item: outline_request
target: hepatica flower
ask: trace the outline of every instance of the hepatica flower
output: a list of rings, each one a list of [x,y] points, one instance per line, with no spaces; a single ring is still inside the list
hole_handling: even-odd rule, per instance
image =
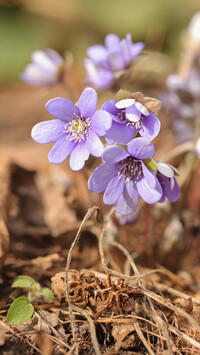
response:
[[[127,34],[125,39],[120,40],[120,38],[115,34],[108,34],[105,39],[105,46],[101,45],[95,45],[88,48],[87,53],[89,58],[85,59],[85,66],[87,73],[87,81],[91,84],[99,88],[110,88],[116,79],[115,73],[122,71],[128,67],[133,61],[137,55],[141,52],[144,47],[144,43],[140,42],[134,44],[132,43],[131,34]]]
[[[86,82],[91,85],[100,90],[107,90],[111,88],[116,80],[112,72],[109,71],[101,68],[97,68],[95,64],[90,59],[86,58],[84,61],[84,65],[86,70]]]
[[[78,105],[77,106],[69,100],[64,98],[55,98],[47,102],[46,107],[47,111],[58,119],[49,120],[37,124],[33,127],[31,135],[34,140],[39,143],[48,143],[53,142],[55,143],[48,155],[49,163],[57,164],[61,163],[70,155],[69,163],[72,170],[78,170],[82,169],[90,154],[94,155],[96,157],[101,157],[104,147],[99,137],[104,135],[107,129],[109,129],[111,125],[111,117],[107,112],[99,110],[96,111],[97,103],[97,94],[95,90],[91,88],[86,88],[82,93],[78,101]]]
[[[105,149],[102,156],[105,162],[103,164],[96,168],[91,177],[89,178],[88,185],[90,191],[97,193],[101,192],[105,190],[103,198],[104,203],[108,205],[114,205],[115,211],[122,215],[129,215],[136,211],[136,210],[140,196],[145,201],[150,204],[157,202],[161,199],[163,192],[160,184],[154,173],[147,168],[143,161],[143,160],[151,157],[155,153],[155,149],[152,143],[141,137],[137,137],[127,145],[128,153],[120,147],[115,145],[110,146]]]
[[[182,142],[193,140],[195,136],[195,122],[199,116],[199,110],[200,88],[200,75],[199,71],[196,67],[192,67],[188,73],[187,77],[184,80],[179,74],[172,74],[167,77],[166,81],[166,85],[168,89],[168,92],[162,95],[162,101],[165,108],[169,111],[172,124],[177,139],[179,143],[184,143]]]
[[[198,137],[198,138],[195,145],[195,151],[199,159],[200,157],[200,137]]]
[[[31,63],[26,66],[24,70],[20,75],[20,79],[31,85],[38,86],[49,86],[54,84],[59,81],[62,77],[64,69],[64,59],[55,51],[51,49],[47,48],[43,50],[37,50],[32,53],[31,58]]]
[[[137,130],[141,136],[150,141],[154,139],[158,134],[160,130],[160,121],[154,113],[149,111],[145,105],[138,101],[134,98],[129,98],[118,101],[112,100],[107,102],[103,105],[102,109],[110,113],[112,117],[113,122],[111,128],[107,132],[105,136],[106,139],[109,144],[112,144],[116,142],[122,144],[127,144],[134,136]]]
[[[157,177],[161,185],[163,192],[162,198],[157,202],[161,202],[160,203],[164,202],[166,198],[171,202],[175,202],[178,198],[180,194],[180,190],[175,177],[174,174],[174,169],[170,166],[164,163],[160,162],[158,163],[157,164]]]

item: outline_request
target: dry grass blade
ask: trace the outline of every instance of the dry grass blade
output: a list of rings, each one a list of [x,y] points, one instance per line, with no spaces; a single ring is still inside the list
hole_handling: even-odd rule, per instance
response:
[[[99,208],[95,206],[90,209],[87,212],[81,224],[74,240],[72,244],[68,253],[66,266],[65,271],[65,280],[66,296],[69,308],[69,317],[70,317],[72,333],[74,341],[76,339],[75,324],[73,314],[72,305],[69,293],[68,281],[68,277],[69,267],[70,266],[72,253],[75,247],[78,242],[85,224],[92,214],[92,213],[96,211],[98,212],[99,210]]]

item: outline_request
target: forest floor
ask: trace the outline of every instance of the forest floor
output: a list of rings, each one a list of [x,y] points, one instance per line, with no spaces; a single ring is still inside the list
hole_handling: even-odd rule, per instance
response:
[[[200,191],[199,187],[200,163],[183,188],[180,198],[176,203],[152,206],[141,204],[137,221],[131,225],[122,225],[117,215],[111,211],[111,207],[103,205],[102,194],[96,195],[89,192],[87,186],[87,180],[95,166],[99,163],[91,159],[87,162],[85,170],[75,173],[69,170],[66,161],[59,166],[51,166],[47,158],[49,146],[37,144],[30,139],[30,129],[35,123],[49,118],[49,114],[45,111],[44,105],[47,100],[56,96],[66,96],[61,88],[40,94],[35,90],[22,86],[1,90],[0,157],[0,266],[1,270],[0,289],[0,354],[6,355],[27,354],[163,354],[200,354]],[[35,311],[31,319],[24,323],[11,326],[6,320],[7,311],[14,299],[27,293],[26,289],[12,289],[13,279],[19,275],[27,275],[33,278],[43,287],[51,288],[55,296],[53,302],[44,297],[33,300]],[[160,137],[156,144],[159,149],[158,155],[162,156],[174,143],[170,129],[163,116],[163,126]],[[66,291],[65,280],[68,286]]]

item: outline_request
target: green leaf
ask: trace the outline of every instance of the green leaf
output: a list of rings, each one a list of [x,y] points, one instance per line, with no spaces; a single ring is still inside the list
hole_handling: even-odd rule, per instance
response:
[[[26,275],[20,275],[16,277],[15,276],[12,286],[14,288],[20,287],[23,288],[36,288],[38,290],[40,289],[40,285],[32,278]]]
[[[38,293],[40,296],[44,296],[52,300],[54,299],[54,296],[52,292],[49,288],[41,288],[38,292]]]
[[[28,298],[26,297],[19,297],[12,303],[8,311],[7,316],[7,322],[12,325],[14,325],[25,322],[31,318],[34,312],[34,308],[32,304],[30,303]]]
[[[152,159],[150,158],[146,158],[148,159],[143,159],[143,163],[145,164],[147,168],[151,170],[153,172],[155,172],[157,170],[157,166],[156,162]]]

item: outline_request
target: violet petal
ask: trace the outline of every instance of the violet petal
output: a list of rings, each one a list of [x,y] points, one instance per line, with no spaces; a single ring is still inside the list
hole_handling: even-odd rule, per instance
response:
[[[124,159],[129,156],[129,153],[128,153],[123,149],[120,147],[116,145],[112,145],[112,146],[107,147],[104,151],[102,155],[102,157],[104,160],[106,162],[110,164],[114,164]]]
[[[78,105],[81,115],[86,118],[90,117],[91,118],[95,112],[97,105],[97,95],[96,91],[92,88],[86,88],[84,90],[79,98],[78,103]]]
[[[104,150],[104,146],[97,134],[94,131],[90,130],[89,130],[87,138],[86,143],[85,142],[88,151],[93,155],[96,157],[100,157],[102,154]]]
[[[34,140],[39,143],[43,144],[48,143],[55,142],[61,137],[65,134],[63,133],[65,125],[65,123],[64,122],[59,120],[60,119],[53,119],[55,120],[44,121],[37,124],[32,128],[31,135]]]
[[[145,159],[150,157],[154,155],[155,153],[155,149],[153,144],[149,141],[142,137],[138,137],[131,141],[128,145],[128,152],[133,156],[139,159]]]
[[[131,180],[125,185],[123,192],[120,196],[116,202],[114,206],[116,211],[117,212],[122,215],[129,215],[132,213],[136,211],[138,204],[139,199],[139,195],[138,192],[136,188],[136,184]]]
[[[33,52],[31,58],[33,62],[34,63],[39,67],[43,69],[45,72],[52,73],[56,73],[57,71],[57,66],[43,50],[37,50]]]
[[[136,183],[136,187],[139,194],[145,202],[150,203],[148,204],[153,204],[161,199],[163,192],[160,184],[157,178],[156,179],[156,184],[155,188],[151,187],[145,177],[143,177]]]
[[[160,125],[161,125],[159,120],[157,117],[157,116],[150,112],[148,116],[144,116],[141,123],[141,127],[138,130],[141,136],[145,138],[145,139],[152,140],[157,136],[160,130]]]
[[[135,127],[133,126],[126,126],[126,124],[118,123],[113,121],[111,128],[106,132],[105,137],[106,141],[110,144],[118,143],[121,144],[127,144],[133,138],[136,131]]]
[[[57,140],[53,147],[50,151],[48,155],[49,162],[55,164],[59,164],[63,162],[70,154],[74,148],[75,146],[75,142],[68,140],[64,134],[62,137]]]
[[[23,73],[20,74],[20,78],[25,82],[32,85],[39,86],[47,85],[51,85],[56,82],[56,78],[53,74],[53,76],[46,72],[44,72],[44,70],[31,63],[32,64],[28,64],[24,69]]]
[[[118,35],[110,33],[112,34],[108,34],[105,38],[105,44],[108,50],[111,51],[116,50],[118,51],[120,47],[120,39]]]
[[[118,71],[123,69],[124,68],[124,64],[123,59],[120,52],[113,52],[109,54],[107,59],[108,61],[109,66],[112,71]]]
[[[95,131],[99,136],[101,136],[105,135],[106,131],[111,127],[112,121],[111,115],[107,112],[102,110],[97,110],[94,114],[91,119],[91,129]]]
[[[119,178],[118,176],[114,176],[110,181],[105,191],[103,198],[104,203],[108,205],[114,204],[117,200],[123,191],[125,183],[125,178]]]
[[[138,122],[140,120],[141,116],[141,112],[133,105],[126,108],[126,113],[125,115],[128,120],[132,122]]]
[[[139,42],[132,44],[131,49],[131,57],[133,58],[135,57],[143,50],[144,46],[145,46],[143,42]]]
[[[78,116],[80,115],[79,111],[77,107],[74,103],[67,99],[61,97],[57,97],[57,98],[52,99],[47,102],[46,107],[47,111],[52,115],[67,122],[71,121],[76,118],[75,117],[76,115]]]
[[[77,171],[81,169],[82,169],[85,164],[85,161],[89,158],[89,154],[90,154],[88,150],[85,142],[83,143],[78,143],[71,153],[69,161],[70,167],[72,170]]]
[[[95,169],[93,173],[90,177],[88,181],[88,187],[91,192],[97,193],[101,192],[105,190],[108,184],[113,177],[118,175],[117,174],[118,170],[117,165],[112,165],[104,163]]]
[[[104,60],[107,56],[107,51],[103,45],[96,45],[89,47],[87,50],[87,54],[92,60],[98,64],[100,60]]]

